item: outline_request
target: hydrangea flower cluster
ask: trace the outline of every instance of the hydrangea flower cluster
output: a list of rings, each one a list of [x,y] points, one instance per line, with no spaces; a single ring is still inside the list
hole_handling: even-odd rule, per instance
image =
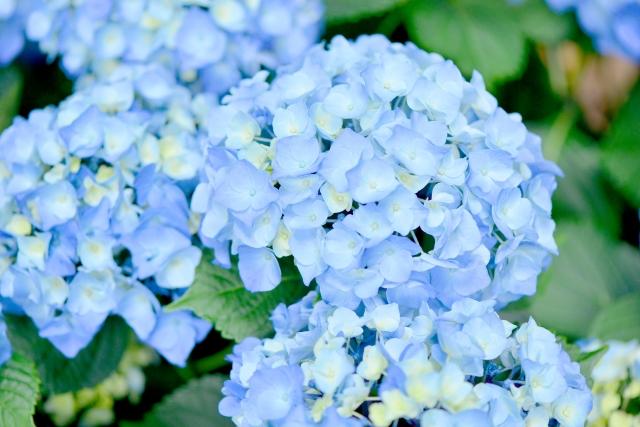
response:
[[[198,233],[204,243],[214,248],[218,263],[228,264],[230,251],[239,255],[239,271],[249,291],[267,291],[278,285],[281,276],[277,258],[292,255],[307,285],[315,279],[324,300],[351,309],[385,289],[398,297],[422,299],[432,295],[448,306],[461,298],[495,299],[499,306],[535,291],[537,278],[557,249],[552,235],[555,225],[550,216],[552,195],[560,169],[542,157],[540,138],[527,131],[518,114],[507,114],[487,91],[478,72],[467,82],[453,63],[409,44],[393,44],[382,36],[362,36],[353,43],[338,35],[326,48],[321,44],[310,51],[301,67],[291,67],[268,84],[266,72],[244,81],[211,112],[206,125],[210,143],[202,178],[193,196],[192,209],[204,216]]]
[[[72,76],[92,74],[103,80],[114,74],[128,74],[139,86],[158,85],[171,86],[177,78],[188,84],[197,81],[205,91],[221,94],[243,77],[251,76],[262,67],[273,69],[283,64],[294,62],[318,39],[322,25],[323,3],[319,0],[110,0],[55,1],[46,0],[41,6],[34,9],[28,19],[26,31],[31,40],[38,42],[42,51],[52,57],[60,56],[63,69]]]
[[[142,339],[174,364],[184,364],[193,346],[204,337],[211,326],[187,312],[163,312],[162,303],[170,301],[191,284],[201,254],[195,234],[200,217],[189,210],[190,198],[203,162],[199,124],[220,95],[241,78],[265,67],[271,69],[296,61],[319,36],[323,9],[321,0],[298,0],[124,1],[0,1],[0,31],[10,27],[13,32],[2,39],[8,61],[22,49],[23,31],[51,57],[61,57],[64,70],[78,79],[77,92],[58,106],[32,112],[28,119],[18,119],[0,138],[0,294],[7,310],[27,313],[39,328],[40,333],[68,357],[73,357],[91,340],[109,314],[120,314]]]
[[[356,310],[328,305],[312,293],[300,302],[289,307],[282,305],[275,310],[272,318],[276,333],[274,338],[261,341],[253,338],[247,339],[237,346],[231,358],[233,364],[231,379],[224,384],[220,411],[240,426],[389,426],[403,420],[409,425],[438,426],[583,426],[591,407],[591,395],[577,363],[572,362],[551,333],[531,320],[517,329],[513,324],[501,320],[493,309],[494,301],[459,300],[449,309],[432,310],[426,301],[417,301],[412,308],[374,298]]]
[[[640,346],[636,341],[624,342],[612,341],[607,343],[607,349],[591,370],[591,378],[593,382],[592,389],[594,396],[594,407],[589,417],[588,427],[625,426],[632,427],[640,424]],[[582,348],[586,351],[593,351],[601,348],[601,343],[593,341]]]
[[[147,109],[135,102],[132,83],[124,82],[99,84],[75,93],[59,106],[32,111],[27,119],[18,118],[0,137],[0,295],[7,300],[4,308],[26,312],[39,329],[41,336],[47,338],[66,356],[72,357],[88,344],[109,314],[118,314],[126,320],[141,340],[151,345],[173,364],[183,364],[196,342],[204,338],[211,325],[184,311],[165,313],[160,302],[168,301],[191,283],[202,253],[192,242],[196,220],[189,210],[189,196],[202,161],[199,141],[195,131],[198,112],[208,102],[192,98],[188,89],[174,92],[164,109]]]
[[[603,53],[619,55],[640,64],[640,2],[636,0],[546,0],[551,8],[559,12],[570,10],[575,10],[580,24],[584,31],[592,37],[597,50]]]
[[[1,42],[0,49],[0,66],[8,64],[20,54],[23,49],[25,42],[25,37],[24,32],[28,17],[39,0],[0,0],[0,38]]]

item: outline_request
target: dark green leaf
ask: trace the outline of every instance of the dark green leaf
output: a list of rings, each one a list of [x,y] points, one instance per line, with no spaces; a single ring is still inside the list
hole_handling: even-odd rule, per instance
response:
[[[466,0],[427,0],[414,2],[407,8],[406,19],[407,28],[412,40],[425,49],[437,52],[451,59],[468,75],[475,69],[482,73],[488,86],[502,80],[516,77],[523,71],[526,57],[526,39],[519,26],[517,15],[506,1]]]
[[[289,262],[281,262],[282,272],[282,281],[276,289],[266,292],[253,293],[246,290],[240,278],[236,266],[229,270],[209,263],[212,257],[210,252],[206,252],[196,272],[196,279],[184,296],[167,307],[171,310],[180,309],[189,309],[201,317],[212,322],[217,330],[226,338],[238,341],[248,336],[266,336],[273,330],[269,319],[272,311],[280,303],[292,303],[298,300],[310,290],[303,284],[297,269]]]
[[[335,24],[347,22],[353,22],[373,16],[380,15],[404,4],[409,0],[326,0],[326,20],[331,24]]]
[[[607,345],[603,345],[595,350],[585,352],[581,352],[578,356],[571,359],[581,363],[586,362],[595,359],[604,354],[608,350],[609,346]]]
[[[578,144],[574,138],[564,147],[558,163],[566,176],[559,179],[559,185],[553,199],[553,211],[555,219],[582,220],[588,220],[612,237],[618,236],[621,228],[620,219],[622,215],[622,207],[619,199],[615,195],[609,183],[605,178],[601,166],[601,151],[598,146],[592,145]]]
[[[640,84],[637,84],[629,99],[619,112],[604,140],[604,160],[605,168],[615,184],[636,207],[640,207],[640,122]]]
[[[625,340],[640,339],[640,293],[634,293],[622,297],[611,304],[602,308],[593,321],[591,328],[591,335],[606,340]]]
[[[590,224],[561,224],[556,234],[560,252],[548,271],[541,278],[537,294],[531,299],[530,310],[534,317],[543,325],[561,334],[574,337],[587,336],[591,331],[591,325],[601,311],[622,297],[640,290],[640,254],[637,249],[624,243],[610,240],[599,232]]]
[[[39,396],[39,390],[40,380],[34,363],[30,360],[18,354],[14,354],[11,359],[4,364],[0,369],[0,425],[10,427],[34,427],[33,417]]]
[[[558,14],[553,12],[548,6],[544,0],[526,0],[519,4],[513,4],[512,7],[519,26],[526,36],[532,40],[542,43],[555,43],[567,37],[571,29],[572,22],[569,14]]]
[[[1,131],[11,124],[12,120],[18,113],[22,91],[23,81],[22,75],[17,67],[8,67],[6,68],[0,68],[0,131]]]
[[[45,389],[49,393],[57,394],[94,386],[101,382],[115,371],[122,357],[130,338],[130,329],[120,318],[114,317],[108,319],[90,344],[85,348],[73,359],[68,359],[61,353],[47,340],[39,337],[37,330],[30,319],[23,316],[6,316],[8,327],[9,336],[15,351],[29,358],[36,363]]]
[[[178,389],[153,408],[150,412],[146,414],[142,422],[124,422],[121,427],[214,427],[233,426],[232,422],[227,418],[220,415],[218,411],[218,404],[222,397],[221,389],[224,381],[224,377],[215,375],[195,379]]]

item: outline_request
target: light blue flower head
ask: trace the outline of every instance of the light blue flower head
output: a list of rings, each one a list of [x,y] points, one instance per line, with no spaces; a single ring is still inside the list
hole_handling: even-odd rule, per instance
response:
[[[580,26],[592,39],[596,49],[601,53],[618,55],[636,63],[640,63],[640,3],[634,0],[547,0],[550,7],[556,11],[561,12],[572,10],[576,12]]]
[[[39,0],[0,0],[0,66],[6,65],[15,59],[22,51],[25,45],[25,28],[27,24],[28,17],[32,11],[41,6]]]
[[[577,364],[572,362],[551,333],[537,325],[533,319],[519,327],[500,319],[489,301],[460,300],[450,309],[431,310],[426,302],[416,309],[403,309],[396,304],[377,299],[354,310],[329,306],[312,293],[300,302],[289,307],[281,306],[274,312],[275,338],[261,340],[250,338],[237,345],[230,359],[233,363],[231,378],[223,387],[224,398],[219,405],[219,411],[240,426],[389,426],[403,420],[411,425],[434,426],[511,426],[540,425],[583,426],[592,404],[591,394]]]
[[[123,74],[135,82],[139,90],[150,96],[162,97],[176,79],[217,94],[222,94],[244,77],[250,76],[262,68],[274,69],[280,66],[297,62],[304,52],[318,40],[322,27],[323,3],[319,0],[112,0],[48,1],[28,15],[27,36],[39,44],[42,51],[51,57],[60,57],[63,68],[70,76],[106,80]]]
[[[129,82],[95,84],[77,92],[57,106],[32,111],[27,119],[18,118],[0,137],[0,295],[29,316],[40,330],[40,335],[48,339],[65,355],[72,357],[88,344],[109,315],[116,314],[124,318],[140,338],[153,346],[173,364],[183,364],[194,345],[204,338],[211,325],[186,312],[164,313],[160,300],[167,301],[179,296],[193,281],[202,251],[191,242],[197,231],[197,217],[189,209],[190,197],[203,161],[197,129],[205,102],[184,88],[171,93],[161,109],[151,108],[142,101],[134,101],[134,89]]]
[[[467,82],[453,63],[409,44],[392,43],[382,36],[363,36],[353,42],[337,36],[331,43],[314,47],[305,57],[303,65],[282,70],[270,84],[264,72],[242,82],[210,112],[205,126],[208,136],[205,165],[190,208],[202,216],[199,234],[204,243],[215,248],[219,263],[228,263],[227,247],[240,256],[240,272],[248,290],[265,291],[277,286],[280,276],[278,258],[292,256],[306,284],[316,280],[323,298],[328,302],[353,309],[363,301],[385,291],[406,305],[431,294],[447,307],[464,298],[497,300],[498,306],[535,292],[537,278],[557,249],[552,235],[555,225],[549,214],[559,168],[542,157],[540,137],[528,132],[519,115],[506,113],[486,90],[478,72]]]

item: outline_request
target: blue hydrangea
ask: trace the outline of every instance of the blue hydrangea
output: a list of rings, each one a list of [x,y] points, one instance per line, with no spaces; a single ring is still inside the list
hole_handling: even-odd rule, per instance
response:
[[[7,334],[7,326],[2,315],[2,305],[0,305],[0,366],[1,366],[10,359],[12,352],[12,347]]]
[[[535,291],[537,278],[557,249],[552,235],[555,225],[549,214],[559,168],[542,157],[540,137],[528,132],[519,115],[505,112],[486,90],[481,76],[476,72],[469,83],[452,62],[408,44],[392,43],[382,36],[364,36],[352,43],[339,36],[326,46],[318,45],[306,55],[303,65],[282,70],[270,84],[264,71],[241,83],[205,119],[204,130],[208,135],[205,164],[190,208],[203,216],[198,233],[204,244],[213,248],[219,264],[229,264],[229,254],[239,254],[241,274],[249,290],[262,291],[276,286],[280,273],[277,258],[292,256],[306,284],[316,281],[324,300],[351,309],[384,291],[395,299],[419,301],[431,295],[448,307],[460,299],[495,300],[499,306]]]
[[[572,362],[552,333],[538,326],[533,319],[519,327],[500,319],[493,308],[494,301],[459,300],[447,309],[426,298],[414,310],[376,297],[354,310],[328,305],[312,292],[301,301],[289,307],[279,305],[272,317],[276,333],[273,338],[261,340],[249,338],[237,345],[230,359],[233,363],[230,380],[225,383],[219,411],[240,426],[366,426],[387,427],[403,420],[412,425],[435,426],[544,426],[553,425],[577,427],[584,425],[592,404],[591,395],[577,363]]]
[[[39,5],[39,0],[0,0],[0,39],[2,42],[0,46],[0,66],[8,64],[20,54],[25,44],[25,28],[29,14]]]
[[[119,315],[126,320],[141,340],[153,346],[172,363],[182,365],[195,344],[204,338],[211,326],[188,312],[165,313],[161,304],[181,295],[194,280],[195,270],[203,254],[193,241],[198,220],[188,207],[202,162],[201,143],[196,124],[211,100],[191,96],[186,87],[173,92],[161,109],[146,108],[142,101],[134,101],[134,86],[124,81],[93,85],[77,92],[57,106],[32,111],[27,119],[18,118],[0,137],[0,296],[13,308],[27,314],[39,329],[41,336],[47,338],[66,356],[73,357],[88,344],[109,315]]]
[[[243,77],[250,76],[262,68],[274,69],[281,65],[295,62],[318,38],[322,27],[323,7],[321,0],[209,0],[199,1],[165,0],[84,0],[80,1],[46,1],[29,15],[26,31],[28,38],[38,43],[41,50],[52,58],[59,56],[64,70],[72,76],[97,77],[102,80],[124,75],[135,82],[139,90],[150,96],[163,97],[177,79],[216,94],[222,94]]]
[[[550,7],[560,13],[571,9],[576,12],[580,25],[585,32],[590,35],[597,50],[606,54],[615,54],[640,64],[640,3],[636,0],[547,0]]]

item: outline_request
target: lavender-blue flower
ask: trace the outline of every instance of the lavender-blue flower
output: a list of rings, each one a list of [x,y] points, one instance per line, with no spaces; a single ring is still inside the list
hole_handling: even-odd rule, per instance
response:
[[[43,337],[47,338],[66,356],[73,357],[89,343],[109,315],[120,315],[128,322],[140,339],[152,345],[172,363],[183,365],[195,343],[203,339],[211,325],[184,311],[165,313],[158,297],[175,298],[193,282],[202,251],[191,242],[197,230],[197,216],[189,210],[189,200],[202,162],[201,145],[196,125],[209,102],[191,96],[187,89],[175,90],[162,109],[149,108],[135,99],[132,84],[99,83],[78,91],[58,106],[32,111],[27,119],[18,118],[0,137],[0,295],[31,318]]]
[[[533,319],[519,327],[500,319],[493,309],[494,301],[459,300],[448,310],[432,299],[424,299],[416,309],[407,309],[380,299],[373,299],[354,310],[329,306],[312,293],[291,307],[279,306],[272,315],[276,333],[273,338],[261,340],[249,338],[237,345],[230,359],[233,363],[231,378],[223,387],[224,398],[218,408],[238,426],[390,426],[403,420],[413,425],[434,426],[544,426],[553,425],[577,427],[584,425],[592,404],[591,395],[577,363],[572,362],[551,333],[537,325]]]
[[[71,76],[89,79],[110,80],[115,75],[127,75],[147,97],[161,98],[177,80],[219,95],[223,94],[243,77],[249,77],[262,68],[274,69],[282,65],[297,62],[304,52],[318,40],[322,25],[323,5],[320,0],[206,0],[202,1],[160,0],[107,0],[57,1],[45,0],[29,14],[26,29],[28,38],[38,43],[41,50],[51,58],[60,57],[63,69]]]
[[[199,233],[204,243],[216,249],[217,262],[226,263],[230,253],[239,254],[246,286],[251,290],[270,289],[274,282],[262,283],[263,260],[269,258],[270,270],[276,267],[269,250],[278,258],[292,255],[306,285],[315,280],[323,297],[333,304],[352,308],[385,290],[417,282],[412,291],[433,294],[450,307],[458,298],[493,299],[501,305],[534,292],[537,277],[557,250],[553,238],[554,223],[550,217],[550,202],[559,168],[542,157],[540,138],[527,130],[518,114],[509,114],[497,106],[495,98],[487,92],[478,72],[467,83],[453,63],[408,44],[391,43],[382,36],[363,36],[352,42],[338,36],[327,45],[318,45],[307,54],[301,66],[284,69],[268,84],[264,72],[244,81],[210,112],[206,127],[209,136],[204,168],[192,201],[192,210],[203,215]],[[364,282],[338,279],[356,275],[366,275]],[[250,256],[246,247],[261,250],[265,257]]]

